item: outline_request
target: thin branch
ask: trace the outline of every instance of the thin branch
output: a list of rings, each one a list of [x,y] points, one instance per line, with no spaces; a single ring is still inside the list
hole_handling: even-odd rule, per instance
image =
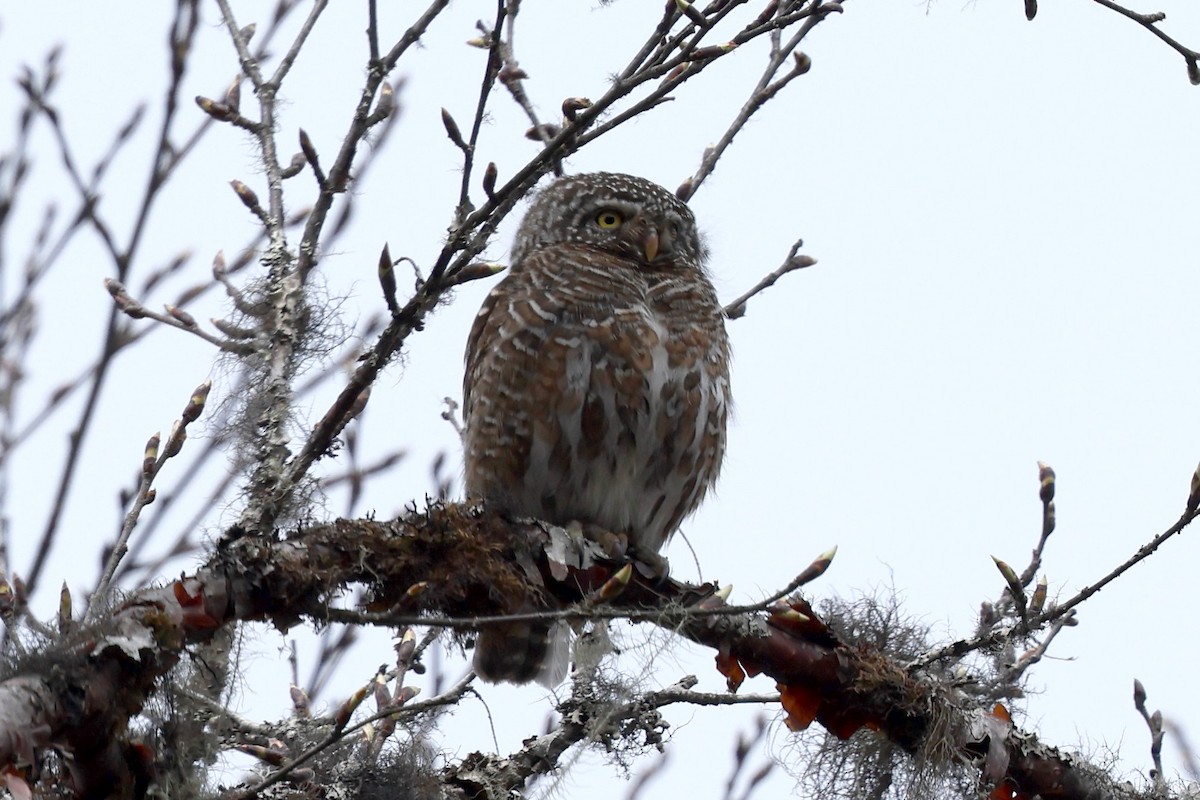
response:
[[[159,192],[172,172],[163,172],[161,164],[172,149],[169,134],[174,121],[186,63],[180,54],[189,52],[198,24],[198,11],[195,0],[185,0],[177,5],[170,51],[172,74],[165,99],[165,109],[153,158],[151,173],[141,200],[129,243],[114,259],[118,280],[125,281],[134,255],[140,243],[150,211]],[[61,516],[67,505],[67,496],[75,485],[74,475],[79,464],[83,444],[95,418],[106,379],[115,354],[120,347],[118,313],[115,308],[109,314],[100,355],[78,422],[70,434],[68,451],[51,506],[51,510],[26,579],[28,591],[32,593],[36,587],[56,536]]]
[[[1079,591],[1075,596],[1047,611],[1034,620],[1038,623],[1058,619],[1066,614],[1152,554],[1169,539],[1180,533],[1200,515],[1198,511],[1193,509],[1184,513],[1174,524],[1141,547],[1124,562],[1099,580]]]
[[[1042,613],[1016,623],[1017,633],[1031,632],[1067,616],[1079,605],[1137,564],[1151,555],[1166,541],[1182,532],[1200,513],[1195,509],[1189,509],[1171,526],[1138,549],[1131,557],[1097,581],[1081,590],[1074,596],[1063,603],[1054,605]],[[958,640],[924,654],[910,663],[909,668],[922,668],[942,659],[959,657],[970,652],[993,646],[1012,637],[1015,631],[1008,627],[997,627],[971,639]]]
[[[487,113],[487,107],[491,92],[500,69],[499,42],[506,15],[506,0],[497,0],[496,17],[491,30],[492,47],[489,48],[470,134],[463,151],[464,157],[458,208],[461,216],[465,217],[471,207],[469,192],[476,151],[480,132]]]
[[[449,0],[433,0],[424,12],[405,32],[378,64],[369,69],[366,82],[361,92],[352,120],[328,174],[327,188],[320,191],[309,215],[298,248],[297,269],[302,281],[316,265],[320,250],[319,244],[327,216],[335,196],[347,188],[350,181],[351,166],[355,161],[356,154],[370,127],[368,123],[382,83],[406,51],[418,41],[432,23],[448,5]]]
[[[425,712],[457,703],[467,693],[474,678],[472,672],[468,674],[444,692],[436,697],[383,710],[367,717],[354,724],[333,732],[321,741],[311,746],[293,760],[255,784],[231,795],[238,800],[249,800],[256,797],[265,789],[288,777],[295,770],[328,748],[378,721],[390,718],[415,716]]]
[[[215,346],[222,351],[240,354],[247,354],[254,351],[254,346],[246,342],[216,336],[200,328],[195,319],[185,311],[172,304],[166,304],[167,314],[162,314],[146,307],[127,293],[126,289],[120,282],[110,279],[104,282],[118,309],[124,314],[134,319],[148,318],[167,326],[187,332]]]
[[[368,29],[367,27],[370,67],[373,68],[379,63],[379,42],[377,8],[377,0],[368,0]]]
[[[269,85],[277,90],[281,87],[283,81],[312,31],[318,19],[327,6],[328,0],[315,0],[308,16],[305,20],[288,50],[281,59],[269,81]]]
[[[1050,535],[1054,532],[1056,521],[1056,508],[1054,503],[1055,483],[1056,477],[1053,469],[1046,463],[1039,461],[1039,498],[1042,504],[1042,526],[1040,536],[1031,554],[1030,562],[1020,576],[1021,585],[1026,587],[1033,581],[1041,567],[1044,551]]]
[[[764,277],[756,285],[724,307],[725,316],[730,319],[738,319],[745,315],[747,301],[772,286],[782,277],[791,272],[806,268],[815,264],[816,260],[808,256],[799,255],[799,251],[803,244],[803,240],[797,240],[790,249],[781,266]]]
[[[812,16],[793,34],[785,45],[780,46],[774,41],[769,60],[752,92],[717,143],[706,151],[697,172],[691,177],[688,195],[680,198],[686,201],[695,190],[699,188],[715,168],[718,161],[753,115],[772,99],[791,81],[809,71],[812,62],[803,54],[795,51],[798,46],[816,24],[822,20],[823,16]],[[796,52],[791,69],[776,81],[775,77],[784,63]]]
[[[153,483],[167,461],[180,453],[187,437],[186,432],[188,425],[197,420],[203,411],[212,385],[211,380],[206,380],[193,391],[183,411],[180,419],[175,421],[165,443],[161,442],[160,435],[156,433],[150,438],[145,449],[140,483],[131,508],[126,516],[120,533],[113,547],[84,617],[84,623],[95,621],[98,609],[104,606],[117,568],[128,552],[128,542],[143,510],[155,500],[156,494]]]
[[[572,747],[582,742],[605,736],[606,731],[619,730],[626,733],[632,728],[641,731],[649,744],[661,736],[663,720],[656,710],[674,704],[714,705],[757,704],[779,702],[779,695],[739,695],[700,693],[690,691],[697,681],[696,676],[687,676],[669,688],[637,695],[624,702],[597,701],[586,692],[576,691],[556,707],[561,720],[551,732],[525,740],[520,750],[504,756],[486,756],[477,754],[466,762],[447,767],[444,779],[450,786],[461,787],[467,792],[482,783],[494,791],[511,793],[521,790],[531,778],[567,769],[560,760]]]
[[[1134,700],[1135,708],[1143,718],[1147,725],[1151,736],[1151,758],[1155,768],[1151,770],[1151,776],[1157,791],[1162,792],[1166,787],[1161,756],[1161,752],[1164,736],[1164,721],[1161,711],[1149,712],[1145,704],[1147,697],[1144,687],[1140,681],[1135,678],[1134,685]]]
[[[1164,32],[1158,27],[1158,23],[1164,20],[1166,15],[1161,12],[1146,14],[1133,11],[1111,0],[1093,0],[1093,2],[1116,12],[1132,20],[1150,32],[1177,52],[1185,59],[1190,82],[1195,85],[1200,85],[1200,53],[1185,46]]]

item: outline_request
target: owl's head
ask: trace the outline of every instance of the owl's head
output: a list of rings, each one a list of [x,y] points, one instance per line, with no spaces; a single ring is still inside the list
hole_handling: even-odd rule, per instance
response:
[[[517,266],[530,253],[551,245],[571,244],[592,247],[630,260],[646,268],[702,268],[707,252],[695,225],[695,218],[687,205],[666,189],[650,181],[630,175],[614,173],[588,173],[561,178],[539,192],[521,224],[511,252],[512,265]]]

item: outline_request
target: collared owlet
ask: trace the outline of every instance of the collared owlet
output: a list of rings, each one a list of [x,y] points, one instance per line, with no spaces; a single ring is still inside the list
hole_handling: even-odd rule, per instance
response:
[[[634,549],[654,555],[715,483],[723,458],[730,405],[729,348],[722,309],[705,269],[706,251],[689,207],[670,192],[649,181],[624,174],[596,173],[561,178],[537,194],[515,237],[509,273],[488,295],[475,320],[467,343],[464,385],[466,495],[509,513],[564,524],[576,521],[628,536]],[[563,624],[517,622],[487,626],[479,632],[474,659],[475,672],[488,681],[559,683],[567,674],[569,633]]]

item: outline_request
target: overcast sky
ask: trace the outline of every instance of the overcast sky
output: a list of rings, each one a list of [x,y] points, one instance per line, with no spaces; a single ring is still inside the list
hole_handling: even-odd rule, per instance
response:
[[[939,638],[969,635],[980,603],[1003,588],[990,555],[1024,567],[1040,527],[1036,461],[1048,461],[1058,473],[1058,521],[1043,570],[1063,598],[1103,575],[1180,515],[1200,452],[1200,198],[1200,87],[1189,85],[1182,57],[1132,22],[1088,0],[1046,3],[1031,24],[1012,0],[935,3],[851,0],[803,46],[814,65],[746,128],[692,204],[710,240],[714,281],[730,300],[777,266],[797,237],[819,265],[785,278],[732,323],[736,412],[720,490],[684,528],[705,579],[734,584],[734,601],[752,601],[784,585],[817,554],[837,544],[837,561],[809,593],[819,598],[896,590],[907,613],[931,625]],[[1200,548],[1191,531],[1088,602],[1033,675],[1034,696],[1016,706],[1017,724],[1067,748],[1113,747],[1130,772],[1149,769],[1148,735],[1130,700],[1135,676],[1148,687],[1151,707],[1200,738],[1197,625],[1190,603]],[[469,121],[485,53],[464,46],[484,5],[462,2],[437,23],[397,73],[406,77],[401,127],[355,192],[353,228],[320,267],[349,324],[382,310],[373,270],[381,245],[428,265],[438,250],[458,191],[459,154],[444,137],[438,107]],[[58,100],[81,164],[91,166],[138,100],[158,101],[165,84],[165,8],[111,1],[7,4],[0,16],[0,151],[11,147],[20,93],[11,78],[57,43],[64,44]],[[49,615],[62,577],[82,591],[95,576],[96,549],[117,523],[116,490],[129,483],[147,435],[170,424],[194,385],[212,374],[217,396],[232,383],[203,342],[166,330],[119,362],[114,382],[123,392],[90,442],[38,606]],[[429,463],[441,451],[460,462],[455,432],[439,418],[443,397],[460,393],[461,354],[471,319],[490,283],[459,290],[378,384],[360,432],[373,453],[406,446],[407,460],[353,510],[388,516],[430,489]],[[566,96],[598,96],[659,13],[660,3],[525,2],[516,43],[531,97],[547,118]],[[253,145],[240,131],[211,132],[157,209],[135,274],[143,277],[187,247],[197,255],[176,288],[204,279],[215,251],[236,252],[256,225],[227,187],[233,177],[263,191]],[[694,170],[704,146],[719,136],[764,62],[762,47],[745,47],[669,105],[570,159],[570,171],[629,171],[673,187]],[[358,92],[365,56],[363,4],[343,2],[326,12],[286,89],[281,139],[291,148],[300,125],[331,158]],[[45,314],[20,415],[31,418],[45,392],[95,358],[111,266],[85,236],[46,286]],[[748,727],[751,711],[677,709],[672,764],[654,788],[719,798],[731,759],[733,731]],[[12,569],[26,570],[45,518],[72,411],[37,440],[44,464],[29,457],[7,476]],[[641,632],[629,670],[656,656],[649,686],[695,672],[708,691],[724,685],[709,656],[661,633]],[[214,6],[205,3],[205,22],[184,95],[220,95],[237,67]],[[541,690],[484,689],[504,753],[535,731],[552,705]],[[536,152],[512,103],[499,96],[481,151],[508,176]],[[144,156],[119,160],[100,207],[125,230],[146,174]],[[32,231],[45,199],[72,197],[42,124],[33,203],[16,219]],[[469,702],[444,730],[450,756],[493,746],[481,705]],[[1139,1],[1137,11],[1166,11],[1165,31],[1200,49],[1200,6],[1192,0]],[[568,797],[599,797],[626,790],[608,767],[569,777]],[[287,702],[278,678],[243,687],[244,710],[263,718]],[[282,637],[262,632],[251,660],[277,676]],[[361,655],[367,672],[343,674],[347,692],[390,656],[385,639]],[[667,551],[676,576],[697,575],[688,547],[678,536]],[[486,254],[504,262],[515,216]],[[20,265],[25,237],[9,234],[5,262]],[[787,759],[790,738],[779,725],[768,752]],[[398,36],[407,18],[387,7],[384,31]],[[237,511],[225,505],[204,520],[214,532]],[[241,2],[236,9],[244,25],[268,4]],[[290,198],[294,210],[313,196],[307,187]],[[196,309],[200,319],[222,313],[219,303]],[[167,487],[184,469],[179,462],[161,478]],[[182,131],[203,118],[189,106]],[[772,690],[761,677],[745,690]],[[777,797],[792,784],[777,776]]]

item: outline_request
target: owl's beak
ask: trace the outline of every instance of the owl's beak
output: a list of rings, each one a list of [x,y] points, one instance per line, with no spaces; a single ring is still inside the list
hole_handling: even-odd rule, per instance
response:
[[[647,263],[653,262],[659,253],[660,241],[658,229],[652,225],[647,227],[642,239],[643,252],[645,256]]]

